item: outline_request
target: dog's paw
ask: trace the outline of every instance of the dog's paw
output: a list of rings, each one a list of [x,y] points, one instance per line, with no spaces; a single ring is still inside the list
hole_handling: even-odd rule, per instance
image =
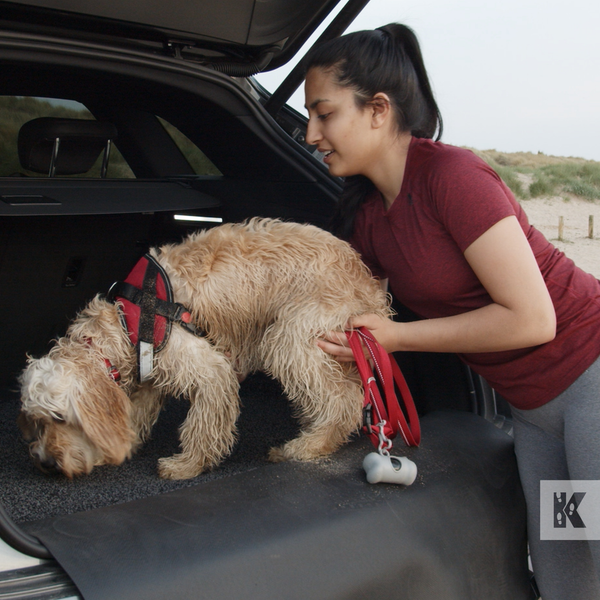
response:
[[[175,455],[171,457],[158,459],[158,473],[161,478],[175,480],[189,479],[198,476],[204,469],[196,463],[191,463],[181,458],[181,455]]]
[[[268,454],[268,460],[275,463],[290,460],[291,457],[287,456],[286,457],[285,446],[275,447],[271,448]]]
[[[295,460],[298,461],[310,461],[330,454],[336,448],[324,448],[320,445],[309,444],[306,439],[298,438],[288,442],[280,447],[274,447],[270,449],[268,456],[269,461],[274,462],[279,462]]]

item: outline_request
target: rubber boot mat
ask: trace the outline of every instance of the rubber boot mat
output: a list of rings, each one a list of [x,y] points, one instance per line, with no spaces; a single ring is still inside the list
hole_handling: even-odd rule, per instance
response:
[[[363,457],[373,450],[366,436],[354,441],[329,458],[309,463],[268,464],[230,477],[136,501],[25,524],[25,528],[44,543],[73,580],[86,600],[219,599],[313,599],[404,598],[412,600],[531,599],[527,565],[525,508],[511,438],[479,416],[458,412],[433,412],[422,419],[422,447],[409,449],[397,442],[393,454],[409,456],[420,469],[412,487],[367,483],[361,466]]]

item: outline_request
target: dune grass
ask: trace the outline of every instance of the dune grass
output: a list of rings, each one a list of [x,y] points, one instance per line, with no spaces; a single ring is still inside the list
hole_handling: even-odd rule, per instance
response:
[[[482,151],[471,149],[494,169],[510,188],[517,197],[522,200],[544,196],[576,196],[592,202],[600,200],[600,162],[593,161],[572,157],[560,157],[523,152],[507,153],[491,150]]]

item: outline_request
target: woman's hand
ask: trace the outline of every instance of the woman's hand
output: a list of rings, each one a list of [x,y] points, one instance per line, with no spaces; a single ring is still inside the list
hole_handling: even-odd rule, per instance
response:
[[[360,327],[367,328],[388,353],[395,351],[396,347],[397,333],[397,329],[400,324],[374,314],[368,314],[352,318],[348,323],[347,329],[356,329]],[[321,349],[335,357],[340,362],[349,362],[354,361],[354,357],[348,341],[345,332],[341,331],[333,331],[327,333],[324,338],[317,341],[317,344]]]

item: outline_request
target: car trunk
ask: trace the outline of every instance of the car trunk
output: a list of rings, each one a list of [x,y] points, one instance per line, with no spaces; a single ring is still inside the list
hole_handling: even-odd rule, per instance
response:
[[[179,452],[178,427],[185,418],[188,407],[184,400],[173,398],[167,403],[148,443],[123,465],[95,468],[90,475],[70,480],[63,476],[45,475],[36,469],[17,425],[19,408],[18,375],[25,365],[27,355],[40,356],[46,353],[57,338],[64,334],[71,319],[96,294],[106,294],[113,282],[124,279],[138,259],[150,246],[177,239],[195,227],[178,225],[169,212],[135,214],[5,216],[0,222],[0,282],[2,289],[3,334],[0,340],[0,359],[2,366],[2,395],[0,403],[1,470],[3,485],[0,491],[0,501],[15,521],[23,522],[43,519],[133,500],[182,488],[264,466],[268,449],[294,436],[298,428],[278,384],[263,374],[255,374],[241,385],[242,410],[239,443],[222,467],[190,481],[175,482],[159,480],[156,469],[158,458]],[[469,412],[474,410],[468,373],[455,356],[417,353],[398,356],[421,416],[446,407]],[[110,188],[112,198],[122,192],[122,205],[131,200],[130,185],[126,182]],[[212,197],[200,192],[196,201],[211,211]],[[61,199],[66,183],[59,180],[51,193],[53,198]],[[171,204],[175,202],[177,188],[164,192],[164,182],[155,182],[159,191],[167,193]],[[410,319],[415,317],[397,306],[401,318]],[[34,207],[5,207],[23,212]],[[57,207],[36,207],[38,211]]]
[[[529,598],[524,500],[519,482],[511,437],[475,413],[468,374],[454,355],[404,354],[398,357],[422,418],[422,447],[409,449],[396,440],[395,453],[410,457],[418,466],[417,481],[409,487],[367,483],[361,466],[364,456],[373,449],[368,438],[359,436],[331,457],[310,463],[268,464],[267,449],[293,437],[298,427],[279,385],[263,373],[254,374],[241,384],[242,412],[239,421],[239,440],[231,455],[214,470],[187,481],[161,481],[156,469],[158,459],[179,451],[178,428],[188,412],[185,400],[170,398],[149,440],[132,458],[121,465],[95,468],[90,475],[73,479],[43,474],[35,468],[16,423],[19,407],[15,378],[24,363],[26,351],[42,355],[85,300],[124,276],[149,243],[181,235],[169,212],[152,214],[4,217],[0,271],[5,332],[1,347],[4,381],[0,402],[1,476],[0,503],[19,530],[48,550],[85,598],[272,598],[356,598],[381,593],[400,598]],[[397,306],[401,318],[414,318]],[[65,277],[78,283],[65,286]]]
[[[293,437],[298,427],[278,384],[263,374],[254,374],[242,384],[238,445],[220,467],[187,481],[163,481],[156,475],[157,460],[178,452],[178,428],[188,411],[184,400],[170,398],[147,444],[123,465],[96,468],[90,475],[71,480],[36,471],[16,423],[19,406],[17,377],[29,354],[43,355],[88,300],[125,276],[149,246],[179,239],[193,227],[174,222],[174,212],[208,214],[236,222],[252,216],[279,217],[326,227],[341,186],[289,136],[245,90],[245,85],[193,63],[202,46],[173,44],[161,28],[118,50],[99,49],[108,31],[73,16],[66,1],[43,26],[43,35],[36,29],[49,13],[28,10],[33,5],[49,7],[50,2],[2,3],[4,17],[23,16],[20,33],[0,31],[1,94],[74,99],[84,103],[96,118],[116,124],[119,144],[138,179],[113,181],[10,177],[0,179],[0,270],[2,329],[0,340],[0,502],[7,514],[0,518],[0,534],[23,551],[56,559],[85,598],[360,598],[383,594],[395,598],[529,598],[524,502],[510,436],[481,417],[471,375],[453,355],[404,354],[399,359],[422,418],[423,442],[417,450],[396,443],[396,453],[412,457],[420,472],[411,487],[367,484],[360,463],[372,449],[367,438],[359,437],[329,458],[309,463],[268,464],[267,449]],[[168,154],[165,133],[156,123],[156,115],[179,127],[218,167],[222,175],[199,175],[180,169],[182,156]],[[79,37],[68,41],[50,36],[85,22]],[[111,28],[132,33],[131,27],[111,22]],[[39,567],[52,578],[56,564]],[[11,576],[0,576],[0,595]],[[229,50],[221,46],[213,50],[227,59]],[[399,307],[400,318],[415,318]],[[133,135],[136,126],[145,133],[140,139]]]

